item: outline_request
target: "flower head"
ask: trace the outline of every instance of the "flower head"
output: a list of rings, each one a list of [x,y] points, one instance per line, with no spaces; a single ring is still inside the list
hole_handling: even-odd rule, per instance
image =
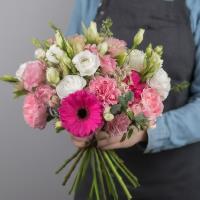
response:
[[[82,77],[78,75],[68,75],[66,76],[65,76],[63,80],[57,85],[56,90],[57,93],[61,100],[62,98],[63,100],[63,98],[68,96],[70,94],[82,89],[86,86],[86,80]]]
[[[60,119],[62,122],[63,127],[73,135],[79,137],[85,137],[89,136],[95,132],[98,128],[102,126],[103,121],[102,114],[103,111],[102,106],[100,102],[96,97],[96,96],[85,90],[80,90],[70,95],[62,100],[61,105],[59,109]]]
[[[98,56],[93,53],[92,53],[88,50],[86,50],[81,52],[74,57],[72,61],[76,68],[80,73],[81,76],[89,76],[94,75],[95,71],[96,72],[100,65],[100,61]]]
[[[110,104],[112,105],[117,104],[118,100],[118,96],[119,97],[121,93],[119,89],[118,90],[116,80],[108,77],[98,76],[92,80],[90,81],[89,86],[89,90],[96,95],[99,100],[103,102],[104,105],[108,105]]]
[[[24,101],[23,112],[24,118],[26,122],[29,126],[33,128],[37,128],[41,129],[45,128],[47,120],[47,108],[45,104],[33,94],[30,94],[26,96]]]
[[[58,64],[60,59],[63,57],[64,53],[56,44],[53,44],[46,53],[47,60],[52,63],[57,64]]]
[[[110,122],[108,122],[106,126],[106,130],[109,134],[114,136],[115,135],[120,135],[126,133],[131,122],[127,115],[123,113],[121,114],[116,115],[114,119]]]
[[[110,37],[112,38],[108,38],[106,41],[108,45],[108,52],[112,55],[110,56],[115,57],[122,53],[124,53],[126,51],[126,47],[127,45],[125,41],[114,38]]]
[[[34,62],[29,62],[25,64],[25,68],[22,76],[22,80],[24,85],[24,88],[29,91],[32,91],[33,89],[33,88],[37,87],[45,81],[45,74],[46,66],[40,61],[32,61]]]
[[[116,64],[117,65],[115,58],[114,60],[110,55],[106,55],[102,56],[100,60],[101,62],[101,68],[103,73],[106,74],[106,73],[110,74],[114,72],[116,68]]]

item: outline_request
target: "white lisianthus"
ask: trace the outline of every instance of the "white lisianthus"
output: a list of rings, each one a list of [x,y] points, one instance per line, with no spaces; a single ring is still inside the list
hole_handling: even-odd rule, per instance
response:
[[[65,76],[63,80],[57,85],[56,90],[57,93],[60,99],[64,99],[63,98],[68,96],[70,94],[82,89],[86,86],[87,82],[86,81],[83,77],[81,77],[78,75],[69,75]]]
[[[163,68],[160,68],[150,80],[147,80],[148,85],[152,88],[156,89],[160,95],[163,100],[165,100],[167,97],[171,88],[171,80],[168,76],[168,75]]]
[[[41,48],[39,48],[35,50],[35,58],[40,60],[45,58],[46,54],[44,50]]]
[[[72,61],[76,68],[80,73],[81,76],[89,76],[94,75],[95,71],[96,72],[100,65],[100,61],[98,56],[94,54],[87,50],[81,52],[74,57]]]
[[[32,61],[28,61],[30,62],[27,62],[23,64],[21,64],[16,72],[16,78],[20,81],[22,81],[22,77],[25,70],[28,64],[32,63]]]
[[[54,45],[52,45],[46,53],[47,60],[52,63],[57,64],[58,64],[60,59],[63,57],[64,53],[55,43]]]
[[[132,69],[138,72],[141,72],[143,68],[144,64],[144,61],[145,53],[142,51],[136,49],[132,51],[129,56],[128,60],[128,64],[130,67]]]

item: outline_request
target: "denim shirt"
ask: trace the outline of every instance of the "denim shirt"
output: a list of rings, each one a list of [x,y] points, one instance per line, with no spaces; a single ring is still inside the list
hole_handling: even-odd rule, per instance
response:
[[[186,0],[186,4],[190,13],[191,29],[193,34],[196,47],[196,64],[193,79],[191,85],[191,95],[189,100],[187,104],[175,110],[172,110],[163,114],[162,117],[158,117],[156,128],[151,128],[147,130],[148,136],[148,142],[147,146],[145,150],[146,153],[152,153],[161,151],[180,147],[197,142],[200,142],[200,0]],[[101,2],[100,0],[75,0],[75,6],[71,18],[67,32],[67,35],[70,35],[81,32],[81,22],[83,22],[87,25],[95,18],[98,8]]]

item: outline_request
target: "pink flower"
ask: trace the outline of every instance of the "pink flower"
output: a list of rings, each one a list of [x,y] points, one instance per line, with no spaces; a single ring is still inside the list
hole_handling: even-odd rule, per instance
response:
[[[23,109],[23,112],[24,118],[26,122],[29,126],[33,128],[37,128],[41,129],[45,128],[47,120],[47,108],[43,102],[36,98],[37,97],[33,94],[28,94],[25,98]]]
[[[68,131],[73,135],[77,137],[87,137],[93,134],[98,128],[102,126],[103,122],[103,120],[102,116],[103,110],[102,106],[100,102],[96,97],[95,95],[85,90],[81,90],[71,94],[62,100],[61,105],[59,109],[60,119],[64,128]]]
[[[150,118],[151,119],[155,119],[161,115],[163,111],[164,107],[162,100],[159,94],[155,89],[151,88],[145,88],[142,93],[141,97],[141,101],[143,112],[145,116]]]
[[[114,60],[110,55],[106,55],[102,57],[101,56],[101,60],[100,58],[102,72],[106,74],[106,73],[110,73],[109,74],[114,72],[116,68],[116,64],[117,65],[115,58]]]
[[[122,114],[116,115],[114,119],[110,122],[108,122],[106,126],[106,130],[109,134],[114,136],[115,135],[120,135],[126,133],[131,122],[127,115],[126,116],[123,112]]]
[[[142,93],[141,97],[141,101],[139,103],[135,103],[129,107],[131,108],[131,109],[135,115],[142,114],[144,114],[144,116],[149,118],[152,122],[156,120],[156,118],[160,116],[162,114],[164,106],[162,102],[162,100],[160,96],[156,90],[152,88],[145,88]]]
[[[118,96],[119,97],[121,93],[119,89],[118,90],[116,80],[108,77],[97,76],[92,80],[90,81],[89,86],[89,90],[96,95],[99,100],[102,101],[104,106],[107,105],[111,104],[112,105],[117,104],[118,100]]]
[[[36,88],[35,95],[39,100],[45,104],[47,104],[50,100],[52,96],[56,94],[55,89],[52,88],[48,85],[43,84]]]
[[[85,50],[89,50],[91,53],[98,54],[98,52],[96,44],[88,44],[85,46]]]
[[[110,56],[115,57],[122,53],[126,51],[126,47],[127,45],[125,41],[114,38],[110,37],[112,38],[108,38],[106,41],[108,45],[108,52],[112,55]]]
[[[131,75],[127,77],[126,76],[125,82],[128,86],[129,84],[129,90],[131,90],[134,94],[134,102],[132,103],[139,103],[139,102],[141,99],[141,95],[143,91],[143,90],[146,86],[146,84],[141,82],[141,78],[138,72],[137,72],[133,70],[132,69]]]
[[[23,73],[22,78],[25,90],[31,91],[36,87],[43,83],[45,80],[45,70],[46,68],[44,64],[40,61],[35,61],[27,63],[27,65]]]

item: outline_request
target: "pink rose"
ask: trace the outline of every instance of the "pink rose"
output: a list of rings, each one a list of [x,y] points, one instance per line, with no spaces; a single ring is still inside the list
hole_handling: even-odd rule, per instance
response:
[[[112,38],[108,38],[106,41],[108,45],[108,52],[112,55],[110,56],[115,57],[122,53],[126,51],[126,47],[127,45],[125,41],[114,38],[110,37]]]
[[[34,94],[30,94],[25,97],[25,99],[23,108],[23,112],[24,118],[26,122],[29,126],[33,128],[37,128],[41,129],[45,128],[47,120],[47,108],[45,104],[42,101],[38,100]]]
[[[159,94],[155,89],[151,88],[145,88],[142,93],[141,98],[142,109],[145,116],[150,118],[151,120],[155,119],[161,115],[163,111],[164,107],[162,100]]]
[[[122,114],[116,115],[114,119],[110,122],[108,122],[106,126],[106,130],[109,134],[114,136],[116,135],[120,135],[126,133],[131,122],[127,115],[126,116],[123,112]]]
[[[51,88],[49,85],[45,85],[43,84],[36,88],[35,95],[39,100],[45,104],[47,104],[50,100],[52,96],[56,94],[55,89]]]
[[[36,87],[43,83],[45,80],[45,70],[46,68],[44,64],[40,61],[34,61],[32,62],[28,62],[22,76],[23,83],[26,90],[31,91]]]
[[[101,64],[101,68],[103,73],[109,73],[109,74],[114,72],[116,68],[116,64],[117,65],[115,58],[114,60],[110,55],[106,55],[102,57],[101,58],[100,60]]]
[[[118,90],[116,80],[108,77],[97,76],[99,77],[96,77],[92,80],[90,81],[89,86],[89,90],[96,95],[99,100],[103,102],[104,105],[112,104],[111,105],[117,104],[118,100],[118,96],[119,97],[121,93],[119,89]]]

